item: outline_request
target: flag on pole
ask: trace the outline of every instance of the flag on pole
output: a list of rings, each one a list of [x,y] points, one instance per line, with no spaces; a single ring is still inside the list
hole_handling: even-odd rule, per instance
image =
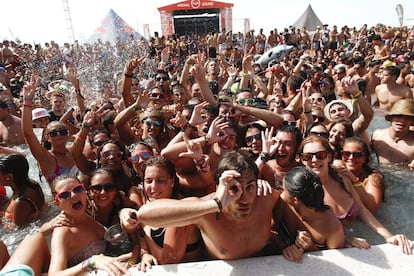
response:
[[[399,3],[396,7],[396,10],[398,17],[400,25],[401,28],[403,25],[404,19],[404,15],[403,6],[400,4]]]

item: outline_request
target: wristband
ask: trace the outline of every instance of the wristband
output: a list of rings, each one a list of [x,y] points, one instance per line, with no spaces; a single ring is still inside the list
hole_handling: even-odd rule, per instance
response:
[[[312,112],[313,111],[305,111],[302,113],[307,114],[308,114]]]
[[[363,184],[360,180],[359,182],[353,184],[354,187],[358,187],[363,186]]]
[[[130,74],[125,73],[124,76],[128,78],[132,78],[133,76],[134,75]]]
[[[242,72],[241,75],[244,77],[246,77],[250,75],[251,74],[247,73]]]
[[[358,91],[355,95],[351,94],[350,95],[352,99],[358,99],[361,95],[362,94],[361,91]]]
[[[29,102],[26,102],[22,105],[25,107],[33,107],[34,106],[33,103]]]
[[[271,157],[269,153],[261,152],[259,156],[261,160],[265,163],[269,161]]]
[[[86,123],[82,123],[81,127],[86,129],[91,130],[92,129],[91,126]]]
[[[220,216],[221,210],[222,212],[223,206],[221,200],[215,196],[213,199],[216,203],[218,205],[219,211],[216,212],[216,220],[218,220]]]

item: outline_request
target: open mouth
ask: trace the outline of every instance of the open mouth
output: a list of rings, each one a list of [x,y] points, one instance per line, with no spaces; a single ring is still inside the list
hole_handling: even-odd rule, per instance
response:
[[[81,209],[83,205],[81,201],[78,201],[72,204],[72,208],[75,210],[77,210]]]

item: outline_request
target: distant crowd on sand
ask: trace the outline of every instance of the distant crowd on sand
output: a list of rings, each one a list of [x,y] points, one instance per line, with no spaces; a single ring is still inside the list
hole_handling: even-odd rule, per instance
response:
[[[379,164],[391,163],[403,170],[414,168],[414,132],[410,129],[414,122],[414,28],[385,26],[353,28],[324,25],[311,33],[290,26],[282,31],[235,33],[223,29],[220,33],[162,37],[155,33],[149,41],[139,40],[69,44],[59,45],[52,41],[43,45],[4,40],[0,45],[0,194],[3,204],[2,215],[3,227],[12,224],[22,228],[41,219],[48,204],[55,204],[61,211],[57,216],[45,222],[23,240],[10,257],[5,244],[0,243],[0,275],[39,275],[42,271],[52,275],[75,275],[96,270],[105,270],[111,275],[128,274],[130,266],[145,271],[153,265],[216,259],[229,260],[257,256],[281,254],[289,260],[301,263],[303,252],[348,247],[371,248],[365,237],[345,236],[343,227],[358,218],[388,242],[399,247],[404,254],[412,254],[412,243],[407,235],[391,233],[374,215],[384,200],[387,186],[383,173],[370,163],[374,151]],[[29,179],[29,162],[20,146],[27,147],[37,162],[41,180]],[[374,109],[383,114],[389,126],[367,133],[374,116]],[[265,63],[257,61],[267,51],[275,51],[275,58]],[[40,182],[49,183],[52,199],[45,198]],[[292,45],[278,51],[277,45]]]

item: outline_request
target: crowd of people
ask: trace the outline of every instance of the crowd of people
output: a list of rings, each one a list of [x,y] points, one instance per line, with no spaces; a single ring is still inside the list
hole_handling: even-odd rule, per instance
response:
[[[372,151],[376,154],[379,164],[389,163],[414,168],[414,96],[414,28],[373,27],[351,28],[325,25],[312,32],[290,27],[281,32],[275,29],[266,36],[262,30],[234,34],[230,31],[197,35],[159,37],[158,32],[149,40],[105,42],[99,40],[93,44],[65,43],[62,47],[52,41],[44,46],[5,40],[0,44],[0,197],[6,200],[1,216],[22,228],[40,218],[47,201],[37,180],[30,179],[27,158],[15,146],[26,145],[39,165],[40,179],[49,185],[55,205],[62,210],[59,215],[43,224],[36,233],[26,237],[10,257],[4,244],[0,244],[0,276],[13,272],[58,275],[76,274],[101,269],[112,275],[126,274],[132,265],[143,271],[154,265],[216,259],[232,259],[279,254],[294,262],[301,262],[303,252],[347,247],[370,248],[369,242],[362,237],[345,236],[344,227],[358,217],[387,242],[399,246],[404,254],[412,254],[412,241],[404,234],[392,234],[374,215],[384,200],[387,185],[383,174],[371,165]],[[132,246],[125,252],[109,252],[105,232],[118,224]],[[374,116],[374,108],[384,115],[390,127],[375,130],[370,137],[367,131]],[[266,64],[257,63],[260,56],[278,45],[292,45]],[[7,200],[4,185],[13,191]],[[45,238],[50,235],[51,242],[49,247]]]

